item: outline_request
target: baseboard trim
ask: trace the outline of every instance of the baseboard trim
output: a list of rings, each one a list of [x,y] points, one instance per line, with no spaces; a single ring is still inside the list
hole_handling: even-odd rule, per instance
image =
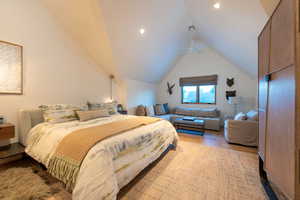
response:
[[[264,162],[259,155],[259,171],[261,183],[263,185],[264,189],[270,200],[278,200],[278,198],[276,194],[271,186],[271,185],[268,179],[266,171],[264,169]]]

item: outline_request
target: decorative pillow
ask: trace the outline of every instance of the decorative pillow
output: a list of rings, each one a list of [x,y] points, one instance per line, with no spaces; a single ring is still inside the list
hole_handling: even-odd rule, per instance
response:
[[[153,116],[151,117],[155,116],[154,107],[152,106],[147,106],[146,108],[146,112],[147,116]]]
[[[141,105],[139,105],[136,109],[136,115],[139,116],[146,116],[146,110],[145,106]]]
[[[38,107],[41,111],[52,110],[88,110],[88,108],[86,104],[82,105],[78,105],[62,104],[54,104],[52,105],[41,105]]]
[[[54,123],[58,123],[76,120],[78,119],[76,115],[75,111],[86,110],[87,110],[87,106],[77,106],[65,104],[57,104],[53,105],[43,105],[39,106],[39,109],[42,111],[44,120],[46,122]]]
[[[241,112],[237,114],[234,118],[234,120],[246,120],[247,118],[247,116],[243,113]]]
[[[107,109],[110,115],[113,115],[118,113],[117,110],[117,106],[118,104],[115,100],[114,102],[106,103],[89,102],[87,102],[87,103],[89,110],[100,110]]]
[[[74,110],[70,109],[66,110],[47,110],[43,111],[43,117],[45,122],[54,123],[59,123],[66,122],[70,121],[77,120],[77,117]]]
[[[164,103],[166,104],[163,104],[164,109],[166,113],[167,114],[171,113],[170,112],[169,108],[168,103]]]
[[[154,106],[154,110],[156,115],[162,115],[166,114],[166,112],[163,105],[159,104],[158,104]]]
[[[81,121],[86,121],[102,117],[106,117],[110,116],[108,110],[106,109],[101,109],[103,110],[99,110],[83,111],[76,111],[76,112],[78,116],[80,121],[83,122]]]
[[[254,121],[258,121],[258,112],[254,110],[249,111],[246,115],[248,120]]]

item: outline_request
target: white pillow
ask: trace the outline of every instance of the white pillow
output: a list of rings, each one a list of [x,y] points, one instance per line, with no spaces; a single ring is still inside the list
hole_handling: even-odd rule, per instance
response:
[[[247,118],[245,114],[241,112],[237,114],[234,118],[234,120],[246,120]]]
[[[254,110],[249,111],[246,115],[248,120],[254,121],[258,121],[258,112]]]

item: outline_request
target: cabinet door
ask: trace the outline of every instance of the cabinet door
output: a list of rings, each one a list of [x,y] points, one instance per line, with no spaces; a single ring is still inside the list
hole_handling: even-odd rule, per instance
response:
[[[295,4],[294,0],[281,0],[281,1],[271,20],[271,47],[270,68],[270,72],[274,72],[284,68],[293,64],[294,64],[295,56],[294,52],[295,48],[295,8],[294,4]]]
[[[269,85],[268,113],[267,124],[266,151],[266,169],[269,179],[283,192],[292,200],[295,193],[294,187],[295,185],[295,90],[294,67],[289,67],[277,72],[273,73]]]
[[[265,79],[265,75],[268,74],[269,70],[270,50],[270,27],[271,29],[270,22],[265,26],[265,27],[259,38],[259,69],[258,74],[259,88],[259,100],[258,105],[259,103],[259,154],[262,159],[265,160],[265,149],[266,117],[267,104],[268,92],[268,83]]]

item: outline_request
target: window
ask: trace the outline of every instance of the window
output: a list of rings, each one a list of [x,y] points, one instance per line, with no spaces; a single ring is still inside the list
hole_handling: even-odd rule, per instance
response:
[[[197,86],[184,86],[182,89],[183,104],[184,103],[197,103],[197,88],[198,90]]]
[[[183,86],[182,89],[182,103],[187,104],[215,104],[216,102],[216,85],[202,85],[198,86]]]

